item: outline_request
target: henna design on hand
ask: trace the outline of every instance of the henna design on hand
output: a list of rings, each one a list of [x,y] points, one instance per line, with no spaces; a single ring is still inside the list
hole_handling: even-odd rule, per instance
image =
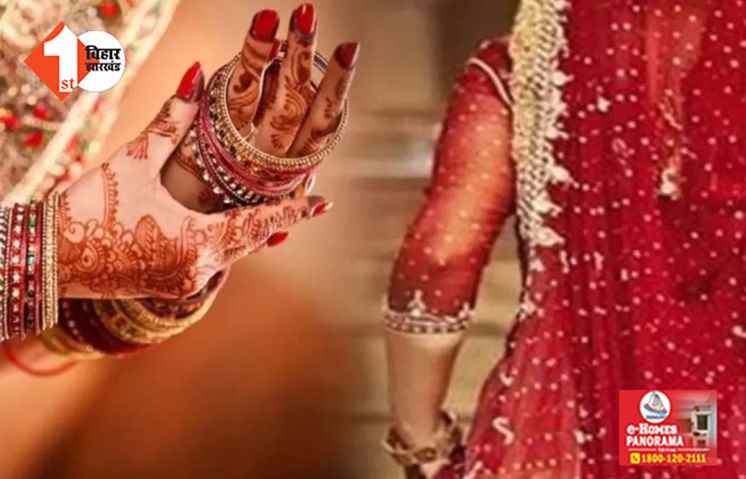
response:
[[[269,68],[265,76],[264,91],[262,98],[262,100],[258,106],[254,121],[256,124],[260,124],[264,118],[270,106],[276,102],[278,97],[280,63],[273,63]]]
[[[264,56],[248,43],[242,50],[240,61],[243,72],[239,77],[237,83],[233,85],[232,94],[228,102],[229,114],[238,128],[241,129],[247,125],[252,121],[253,112],[254,107],[257,103],[261,90],[261,83],[264,66],[266,60]]]
[[[341,105],[345,100],[350,89],[353,78],[353,75],[343,75],[338,81],[335,90],[335,94],[337,102]]]
[[[157,115],[147,128],[138,135],[134,140],[127,144],[127,155],[139,160],[148,160],[149,136],[147,135],[152,134],[168,138],[175,144],[178,142],[178,131],[171,118],[171,102],[166,102]]]
[[[226,213],[226,221],[210,225],[207,229],[209,238],[210,250],[215,252],[210,265],[214,268],[222,264],[230,264],[261,246],[265,244],[271,235],[278,231],[287,229],[310,214],[307,206],[299,209],[286,205],[282,210],[274,212],[270,215],[262,215],[257,209],[241,214],[236,209]]]
[[[100,298],[135,297],[186,298],[198,292],[216,272],[224,269],[235,260],[262,247],[274,232],[288,228],[303,218],[309,217],[308,202],[297,206],[287,205],[281,208],[273,206],[259,207],[248,210],[235,210],[218,216],[218,220],[209,222],[208,217],[181,216],[177,234],[168,235],[152,214],[143,214],[131,224],[124,223],[120,217],[120,191],[116,171],[106,162],[100,169],[104,200],[104,210],[101,218],[72,219],[70,200],[67,192],[61,195],[59,213],[58,249],[60,284],[64,287],[81,286]]]
[[[291,62],[290,73],[283,76],[286,97],[280,113],[272,118],[270,124],[275,130],[271,137],[272,146],[279,150],[287,150],[292,142],[295,132],[300,126],[314,97],[313,90],[308,86],[311,76],[311,58],[312,52],[308,49],[297,49],[288,60]]]
[[[298,154],[301,156],[309,155],[322,149],[327,141],[337,130],[339,122],[339,114],[335,112],[335,105],[333,101],[327,98],[324,113],[325,119],[332,120],[336,117],[337,121],[330,121],[325,128],[311,128],[308,139],[303,145]]]
[[[328,121],[323,125],[315,126],[311,128],[308,138],[300,149],[298,154],[302,156],[311,154],[322,149],[328,140],[336,131],[339,125],[341,110],[350,87],[352,79],[352,75],[344,75],[338,80],[334,89],[334,98],[324,98],[324,103],[323,118]]]
[[[129,229],[117,220],[119,202],[116,176],[107,163],[100,168],[103,179],[105,204],[102,220],[75,221],[71,218],[69,200],[66,193],[61,196],[58,241],[60,280],[62,284],[79,284],[106,298],[122,295],[140,294],[150,292],[155,296],[183,297],[196,289],[196,275],[192,265],[196,264],[198,244],[189,241],[189,229],[183,229],[181,238],[167,238],[153,218],[148,215],[141,217],[133,229]]]

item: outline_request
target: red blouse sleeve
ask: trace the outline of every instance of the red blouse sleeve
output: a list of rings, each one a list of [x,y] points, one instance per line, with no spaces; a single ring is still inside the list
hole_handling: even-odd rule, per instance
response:
[[[388,328],[409,333],[448,333],[465,329],[471,317],[483,268],[487,264],[492,247],[507,217],[513,212],[514,172],[510,156],[511,118],[508,79],[510,63],[505,42],[496,40],[483,43],[456,83],[436,152],[432,175],[425,202],[407,233],[395,264],[385,307],[385,321]]]

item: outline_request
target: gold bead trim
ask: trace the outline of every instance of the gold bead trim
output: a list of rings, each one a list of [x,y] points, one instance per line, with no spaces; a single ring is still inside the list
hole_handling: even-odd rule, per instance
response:
[[[552,201],[549,189],[552,184],[575,184],[570,174],[555,158],[554,142],[567,137],[561,121],[567,109],[563,99],[563,86],[572,79],[560,70],[560,54],[568,47],[563,25],[566,21],[566,10],[570,8],[570,3],[565,0],[525,0],[521,4],[516,20],[510,46],[513,68],[510,83],[514,103],[513,110],[513,157],[516,165],[517,183],[517,211],[521,236],[526,242],[528,270],[524,285],[527,291],[532,291],[532,284],[540,280],[534,277],[545,268],[538,250],[542,248],[552,248],[563,244],[565,240],[546,223],[547,217],[559,215],[561,208]],[[530,293],[522,297],[518,315],[519,321],[528,318],[540,311]]]
[[[563,25],[566,20],[564,11],[570,6],[565,0],[525,0],[521,5],[511,41],[510,52],[513,62],[513,72],[511,76],[511,92],[514,99],[514,130],[513,153],[516,162],[518,181],[518,211],[522,236],[527,240],[531,249],[538,247],[549,247],[560,244],[564,241],[545,224],[545,216],[556,215],[561,209],[550,200],[548,188],[552,183],[572,183],[570,175],[556,160],[554,153],[554,141],[567,137],[562,128],[561,118],[567,110],[562,97],[562,87],[571,79],[560,70],[560,54],[567,46]]]

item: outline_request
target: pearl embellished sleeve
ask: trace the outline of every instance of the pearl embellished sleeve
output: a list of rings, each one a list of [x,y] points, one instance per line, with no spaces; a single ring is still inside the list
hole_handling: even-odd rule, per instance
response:
[[[470,321],[483,269],[488,261],[491,249],[506,219],[513,212],[514,172],[510,156],[511,116],[507,83],[509,64],[506,43],[499,41],[488,41],[483,43],[456,83],[437,148],[430,183],[425,192],[426,199],[405,237],[395,264],[385,307],[385,320],[388,328],[409,333],[447,333],[463,330]]]

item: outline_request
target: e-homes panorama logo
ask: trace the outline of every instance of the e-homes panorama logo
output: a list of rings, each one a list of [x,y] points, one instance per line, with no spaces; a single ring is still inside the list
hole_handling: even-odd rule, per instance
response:
[[[24,61],[60,100],[64,100],[77,87],[90,92],[100,92],[110,89],[119,82],[123,75],[125,67],[125,52],[120,42],[111,34],[101,31],[88,31],[78,36],[67,27],[64,22],[60,22]]]

